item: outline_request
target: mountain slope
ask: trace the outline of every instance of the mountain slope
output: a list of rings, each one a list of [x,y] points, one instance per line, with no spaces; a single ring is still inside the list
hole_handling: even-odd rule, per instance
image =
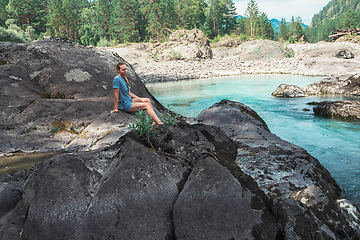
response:
[[[332,0],[317,14],[315,14],[312,20],[311,26],[313,27],[326,23],[327,21],[336,19],[342,17],[349,9],[353,9],[355,11],[360,11],[360,0]]]

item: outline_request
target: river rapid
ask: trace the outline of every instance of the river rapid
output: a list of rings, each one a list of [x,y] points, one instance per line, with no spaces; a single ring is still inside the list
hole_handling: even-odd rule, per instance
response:
[[[330,96],[315,96],[291,99],[287,98],[275,98],[270,94],[281,84],[291,84],[303,87],[309,84],[323,79],[323,77],[311,77],[295,75],[241,75],[236,76],[211,79],[178,81],[179,82],[150,83],[145,85],[148,89],[162,104],[175,112],[188,117],[195,117],[203,110],[223,99],[227,99],[243,103],[255,110],[266,123],[272,132],[281,138],[305,149],[326,167],[343,190],[343,197],[353,202],[359,206],[360,202],[360,124],[318,117],[313,114],[312,106],[306,104],[312,102],[346,100],[360,100],[360,97]]]

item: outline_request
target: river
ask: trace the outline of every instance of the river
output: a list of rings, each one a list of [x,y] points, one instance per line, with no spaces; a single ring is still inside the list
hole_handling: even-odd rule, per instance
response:
[[[162,104],[175,112],[188,117],[195,117],[203,110],[223,99],[227,99],[243,103],[255,110],[265,121],[272,132],[281,138],[305,149],[326,167],[343,190],[343,197],[350,200],[359,206],[360,202],[360,123],[345,122],[338,120],[321,118],[313,115],[312,106],[305,104],[311,102],[345,100],[360,100],[360,97],[330,96],[315,96],[294,99],[276,98],[270,95],[280,84],[291,84],[303,87],[311,83],[318,81],[324,77],[310,77],[294,75],[243,75],[211,79],[145,84],[148,89]]]

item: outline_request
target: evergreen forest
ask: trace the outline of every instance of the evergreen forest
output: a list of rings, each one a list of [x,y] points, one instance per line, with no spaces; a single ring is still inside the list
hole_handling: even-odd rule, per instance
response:
[[[316,13],[312,19],[311,27],[307,30],[307,37],[310,42],[329,41],[328,37],[331,33],[341,29],[360,28],[360,0],[331,0],[317,15]]]
[[[328,41],[328,36],[331,32],[341,28],[358,27],[359,23],[359,14],[360,0],[332,0],[319,14],[315,14],[310,28],[305,29],[300,16],[293,17],[287,23],[286,19],[282,19],[279,29],[274,29],[265,12],[261,12],[255,0],[249,0],[243,17],[238,17],[233,0],[0,0],[0,41],[24,42],[51,37],[59,37],[71,39],[85,45],[102,46],[112,46],[122,43],[166,41],[170,33],[180,29],[200,29],[213,41],[219,40],[223,36],[228,35],[245,39],[269,39],[293,42],[305,40],[315,42],[323,40]]]

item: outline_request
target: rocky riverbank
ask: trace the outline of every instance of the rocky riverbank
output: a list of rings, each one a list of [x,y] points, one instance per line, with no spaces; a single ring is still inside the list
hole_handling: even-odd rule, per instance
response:
[[[352,97],[354,101],[326,101],[318,103],[312,103],[317,106],[312,108],[316,116],[317,115],[323,117],[341,119],[347,121],[353,121],[360,122],[360,75],[349,75],[351,76],[334,77],[326,78],[318,82],[313,83],[302,88],[293,85],[281,84],[272,94],[274,97],[289,98],[305,97],[313,95],[342,95]]]
[[[343,42],[333,43],[318,43],[314,44],[306,43],[301,43],[285,45],[269,40],[256,40],[243,43],[234,47],[212,47],[213,58],[203,59],[204,58],[192,59],[185,58],[180,60],[162,61],[154,58],[151,51],[153,47],[144,48],[141,44],[135,44],[122,48],[114,48],[110,49],[126,59],[132,64],[143,82],[174,81],[188,79],[208,78],[244,74],[289,74],[311,76],[329,76],[354,75],[360,73],[360,44]],[[354,58],[347,59],[338,54],[345,50],[350,51],[354,56]]]

